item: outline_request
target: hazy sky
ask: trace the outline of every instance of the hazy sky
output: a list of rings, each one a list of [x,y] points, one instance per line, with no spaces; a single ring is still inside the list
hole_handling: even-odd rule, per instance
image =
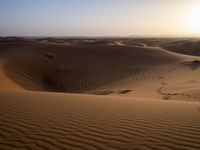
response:
[[[74,35],[75,36],[81,35],[82,36],[102,36],[109,35],[107,36],[122,35],[150,35],[177,34],[192,34],[196,32],[191,30],[187,24],[190,19],[187,18],[193,8],[200,4],[200,0],[0,0],[0,36],[70,36]]]

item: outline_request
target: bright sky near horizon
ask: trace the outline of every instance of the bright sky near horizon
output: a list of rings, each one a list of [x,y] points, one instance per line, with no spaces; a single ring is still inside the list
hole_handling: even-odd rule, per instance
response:
[[[200,34],[200,8],[200,0],[0,0],[0,36],[118,36],[141,35],[158,35],[181,34]]]

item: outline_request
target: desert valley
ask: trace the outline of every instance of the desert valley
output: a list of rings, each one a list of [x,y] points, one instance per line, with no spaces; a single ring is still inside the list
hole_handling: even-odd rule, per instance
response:
[[[22,150],[27,149],[48,150],[64,149],[107,150],[115,149],[140,150],[150,149],[165,150],[175,149],[185,150],[192,149],[196,150],[200,149],[200,38],[194,38],[83,38],[32,38],[2,37],[0,40],[0,150],[18,149]]]

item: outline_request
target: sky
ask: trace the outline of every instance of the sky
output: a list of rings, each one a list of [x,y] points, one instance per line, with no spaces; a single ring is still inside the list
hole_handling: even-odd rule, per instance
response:
[[[200,9],[200,0],[0,0],[0,36],[119,36],[142,35],[160,35],[183,34],[200,34],[200,22],[198,16],[200,12],[194,12],[194,10]]]

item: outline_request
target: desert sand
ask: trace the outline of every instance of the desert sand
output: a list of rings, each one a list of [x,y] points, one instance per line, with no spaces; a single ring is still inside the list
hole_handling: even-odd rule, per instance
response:
[[[0,149],[4,150],[15,149],[70,149],[96,149],[100,150],[121,149],[133,150],[157,149],[162,150],[175,149],[192,149],[196,150],[200,149],[200,75],[199,39],[181,38],[157,38],[135,39],[129,38],[125,39],[121,38],[115,39],[92,39],[88,38],[78,39],[44,38],[19,38],[11,37],[9,38],[0,38]]]

